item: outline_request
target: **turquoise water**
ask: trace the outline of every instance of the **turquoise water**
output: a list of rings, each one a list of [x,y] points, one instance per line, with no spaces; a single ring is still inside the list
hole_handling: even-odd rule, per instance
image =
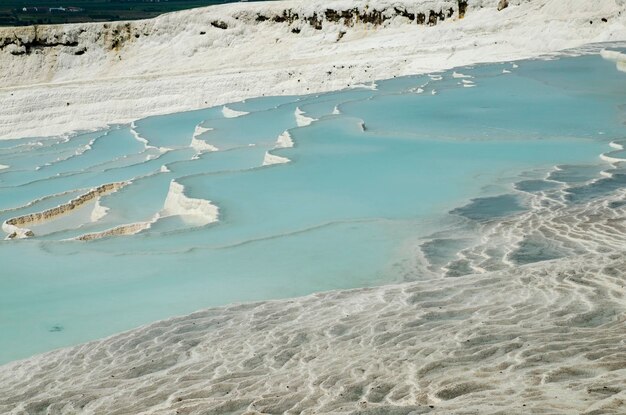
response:
[[[129,181],[120,191],[101,196],[97,206],[93,201],[55,219],[27,226],[36,235],[29,239],[0,241],[0,363],[119,332],[146,323],[206,307],[245,301],[291,297],[320,291],[376,285],[430,277],[423,262],[444,263],[461,247],[451,244],[445,247],[423,244],[430,234],[470,221],[478,223],[514,215],[529,209],[526,195],[568,184],[567,203],[582,203],[626,186],[619,164],[611,165],[598,157],[605,152],[617,159],[623,151],[616,147],[625,136],[623,106],[626,102],[626,75],[597,55],[547,61],[539,60],[461,68],[441,74],[441,81],[427,75],[379,81],[376,90],[355,89],[312,96],[260,98],[204,110],[146,118],[129,125],[115,125],[104,131],[77,134],[70,137],[32,138],[0,142],[0,164],[10,167],[0,171],[0,221],[52,208],[104,183]],[[135,223],[149,223],[149,227],[136,234],[81,241],[73,238]],[[184,187],[175,214],[164,208],[172,196],[172,181]],[[295,146],[276,149],[277,138],[287,130]],[[288,163],[262,166],[267,153],[289,159]],[[219,210],[218,222],[211,222],[205,208],[209,202]],[[612,178],[600,175],[613,168]],[[244,114],[230,119],[231,110]]]

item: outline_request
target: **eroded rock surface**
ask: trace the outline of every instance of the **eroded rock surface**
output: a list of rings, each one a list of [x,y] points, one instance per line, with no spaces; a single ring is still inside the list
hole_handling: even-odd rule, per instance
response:
[[[66,203],[44,211],[29,214],[9,219],[4,222],[2,228],[9,233],[8,239],[13,239],[19,237],[31,237],[35,234],[26,228],[27,226],[52,220],[62,215],[69,213],[98,198],[103,195],[114,192],[125,186],[128,182],[118,182],[101,185],[95,188]]]

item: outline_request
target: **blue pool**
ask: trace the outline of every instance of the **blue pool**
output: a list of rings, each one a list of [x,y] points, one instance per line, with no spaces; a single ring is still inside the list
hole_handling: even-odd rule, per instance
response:
[[[111,125],[109,129],[57,137],[38,137],[0,142],[0,211],[0,222],[23,218],[18,228],[31,230],[33,237],[0,240],[0,363],[117,333],[146,323],[203,308],[238,302],[291,297],[329,290],[371,286],[425,278],[441,278],[458,251],[480,236],[481,225],[533,209],[532,196],[558,192],[562,204],[584,203],[625,187],[623,143],[625,139],[626,74],[596,54],[575,57],[482,65],[435,74],[406,77],[376,82],[376,89],[355,89],[317,95],[259,98],[208,109],[146,118],[127,125]],[[457,229],[466,237],[434,247],[432,235]],[[93,188],[115,182],[120,187],[67,206]],[[15,229],[5,227],[7,237]]]

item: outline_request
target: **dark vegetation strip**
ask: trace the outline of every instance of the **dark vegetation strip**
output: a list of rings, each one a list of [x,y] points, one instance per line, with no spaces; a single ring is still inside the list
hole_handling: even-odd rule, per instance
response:
[[[0,26],[20,26],[44,24],[53,24],[144,19],[153,17],[168,12],[212,5],[236,2],[237,0],[105,0],[0,0]]]

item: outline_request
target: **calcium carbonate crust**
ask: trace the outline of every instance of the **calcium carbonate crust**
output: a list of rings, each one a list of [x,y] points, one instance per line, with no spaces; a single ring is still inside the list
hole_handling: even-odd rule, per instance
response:
[[[201,108],[264,95],[299,94],[340,89],[395,76],[430,72],[478,62],[520,59],[595,42],[626,40],[625,0],[605,0],[598,2],[583,0],[511,0],[505,9],[498,0],[387,0],[329,1],[313,0],[230,4],[178,12],[143,21],[6,28],[0,28],[0,100],[4,107],[0,115],[0,138],[55,135],[78,130],[99,128],[111,123],[126,123],[145,116]]]
[[[153,324],[106,339],[48,353],[0,367],[0,412],[7,414],[236,414],[492,414],[553,413],[617,414],[626,411],[626,349],[623,342],[626,329],[625,252],[603,255],[594,254],[460,278],[446,278],[378,288],[324,293],[301,298],[211,309]]]

